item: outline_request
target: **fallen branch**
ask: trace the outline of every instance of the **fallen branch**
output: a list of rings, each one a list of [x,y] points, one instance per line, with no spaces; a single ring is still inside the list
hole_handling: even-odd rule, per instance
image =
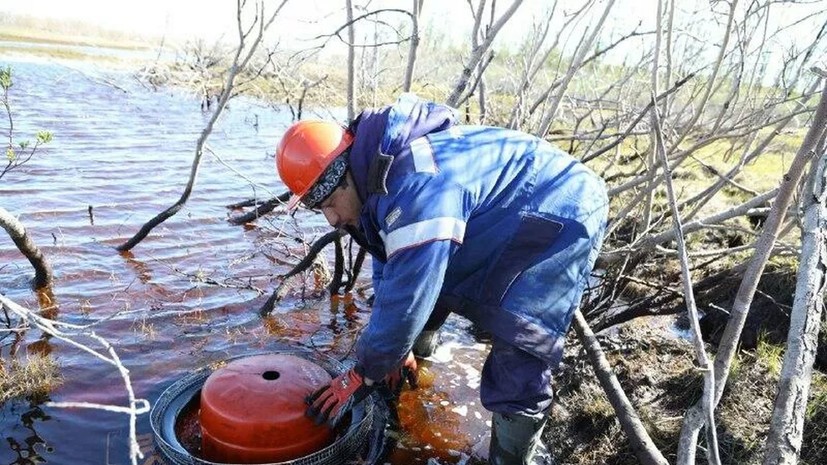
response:
[[[621,426],[628,437],[631,446],[638,460],[644,465],[669,465],[667,461],[652,440],[641,421],[634,407],[628,399],[603,352],[597,339],[589,327],[581,311],[577,310],[574,316],[574,329],[590,360],[593,368],[603,389],[616,413]]]
[[[42,317],[8,299],[0,293],[0,306],[11,311],[26,322],[34,326],[53,337],[92,355],[101,360],[116,367],[122,377],[128,397],[128,407],[82,402],[46,402],[44,406],[60,408],[72,408],[76,407],[97,409],[128,414],[129,418],[129,452],[132,465],[137,465],[138,459],[144,457],[140,450],[136,435],[136,416],[150,411],[150,403],[145,399],[136,399],[128,370],[122,363],[113,347],[107,340],[87,329],[88,327],[64,323]],[[108,355],[76,341],[80,337],[87,337],[93,339],[104,348]]]
[[[277,207],[286,203],[292,194],[288,191],[279,195],[279,196],[257,204],[253,211],[240,215],[232,217],[228,220],[231,223],[237,225],[244,224],[255,220],[263,216],[272,211]],[[251,206],[249,203],[239,203],[227,208],[238,206]]]
[[[330,243],[338,240],[346,234],[345,230],[337,229],[326,234],[312,244],[306,256],[291,270],[282,277],[282,282],[276,289],[260,309],[258,313],[262,316],[267,316],[272,312],[276,304],[283,299],[288,290],[287,282],[290,278],[308,269],[312,264],[322,249]]]

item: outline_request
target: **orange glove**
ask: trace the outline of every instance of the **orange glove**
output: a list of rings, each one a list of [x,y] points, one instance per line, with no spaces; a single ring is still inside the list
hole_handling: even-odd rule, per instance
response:
[[[308,397],[306,401],[309,406],[307,410],[306,415],[314,420],[317,425],[326,422],[333,428],[353,407],[364,399],[376,388],[376,384],[370,385],[365,384],[365,379],[356,366],[333,379],[330,384],[320,388]]]

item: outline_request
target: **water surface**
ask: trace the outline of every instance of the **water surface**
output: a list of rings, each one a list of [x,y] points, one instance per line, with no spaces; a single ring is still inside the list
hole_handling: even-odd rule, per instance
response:
[[[57,320],[78,324],[97,323],[94,331],[111,342],[131,374],[136,396],[153,402],[167,386],[186,373],[211,362],[243,354],[299,346],[347,358],[355,336],[370,314],[363,293],[331,301],[316,287],[313,274],[294,279],[294,289],[270,317],[262,318],[256,312],[287,270],[304,255],[306,244],[328,231],[321,216],[299,213],[295,219],[277,212],[244,227],[230,224],[227,217],[241,213],[225,206],[249,198],[269,198],[285,190],[275,174],[272,153],[279,136],[291,122],[288,109],[242,99],[233,100],[209,139],[193,194],[183,209],[156,229],[128,254],[114,249],[180,197],[188,179],[197,140],[210,115],[201,111],[198,97],[184,90],[149,91],[127,71],[104,70],[88,63],[35,60],[0,56],[0,66],[12,66],[14,83],[10,93],[16,141],[33,140],[37,130],[50,130],[55,138],[26,165],[0,179],[0,205],[18,217],[53,266]],[[477,403],[479,371],[486,348],[466,333],[466,321],[451,317],[445,335],[447,343],[434,360],[425,362],[434,384],[405,394],[400,412],[405,422],[400,446],[389,459],[393,464],[424,463],[434,457],[442,463],[462,463],[485,454],[488,415]],[[125,415],[89,410],[52,408],[22,400],[0,407],[0,464],[128,464],[128,427]],[[54,401],[81,401],[126,405],[127,399],[118,371],[89,355],[31,329],[17,345],[7,336],[0,340],[0,354],[8,358],[16,348],[18,358],[35,349],[51,351],[59,363],[64,382],[49,398]],[[5,234],[0,234],[0,292],[22,305],[37,310],[37,298],[29,287],[33,270]],[[139,464],[159,463],[147,417],[139,416],[138,439],[146,456]],[[8,134],[8,120],[0,117],[0,135]]]

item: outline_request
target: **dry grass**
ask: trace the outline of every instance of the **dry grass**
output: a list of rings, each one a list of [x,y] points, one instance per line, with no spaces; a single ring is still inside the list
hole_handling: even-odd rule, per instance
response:
[[[50,355],[30,355],[24,360],[14,359],[10,360],[4,359],[0,361],[0,405],[12,399],[45,396],[63,382],[59,372],[59,367],[56,361]]]

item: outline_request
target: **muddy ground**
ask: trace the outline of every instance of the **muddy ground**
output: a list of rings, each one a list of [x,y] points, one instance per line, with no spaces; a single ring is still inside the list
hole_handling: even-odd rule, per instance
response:
[[[675,462],[679,434],[684,412],[701,396],[702,376],[695,366],[693,350],[689,341],[680,337],[678,319],[658,317],[638,319],[600,337],[602,346],[617,376],[656,444],[671,463]],[[584,464],[631,465],[640,463],[632,452],[628,441],[579,344],[573,340],[568,346],[556,384],[558,397],[544,438],[560,464]],[[720,451],[723,464],[759,464],[763,456],[763,445],[771,416],[782,352],[778,346],[761,342],[756,350],[741,352],[733,368],[726,391],[717,412]],[[818,371],[814,377],[806,423],[804,443],[800,464],[827,464],[827,393],[824,375]],[[703,453],[699,450],[698,463],[707,463]]]

